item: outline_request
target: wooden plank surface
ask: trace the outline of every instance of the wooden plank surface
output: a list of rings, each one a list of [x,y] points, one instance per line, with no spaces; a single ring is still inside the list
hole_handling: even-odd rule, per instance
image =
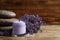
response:
[[[15,12],[17,15],[16,18],[18,18],[20,17],[26,13],[26,14],[37,14],[42,17],[42,18],[47,24],[56,24],[56,25],[59,24],[60,25],[60,21],[57,21],[60,20],[60,0],[0,0],[0,10],[9,10]],[[48,17],[48,18],[45,18]],[[55,20],[57,20],[55,21]],[[44,17],[44,18],[43,18]],[[53,18],[54,17],[54,18]],[[50,18],[50,19],[49,18]],[[46,21],[47,20],[47,21]]]
[[[43,32],[38,32],[35,36],[31,37],[0,37],[0,40],[60,40],[60,25],[49,25],[45,26],[41,26],[41,30],[42,28]]]

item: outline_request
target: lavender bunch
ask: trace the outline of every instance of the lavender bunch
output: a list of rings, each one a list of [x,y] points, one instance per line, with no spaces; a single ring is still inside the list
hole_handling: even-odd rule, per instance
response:
[[[25,15],[19,18],[19,22],[20,20],[25,22],[27,27],[26,28],[26,32],[31,34],[36,33],[40,30],[41,30],[40,27],[43,23],[44,24],[41,17],[38,16],[40,15],[31,15],[25,14]]]

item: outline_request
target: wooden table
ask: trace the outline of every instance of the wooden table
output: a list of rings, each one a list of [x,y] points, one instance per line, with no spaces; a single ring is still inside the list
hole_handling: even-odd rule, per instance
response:
[[[43,32],[38,32],[35,36],[31,37],[0,37],[0,40],[60,40],[60,25],[49,25],[45,26],[41,26],[41,30],[42,28]]]

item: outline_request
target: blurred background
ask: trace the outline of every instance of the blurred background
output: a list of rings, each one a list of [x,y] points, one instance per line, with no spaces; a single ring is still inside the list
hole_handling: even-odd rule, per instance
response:
[[[18,18],[25,14],[37,14],[41,17],[42,17],[43,20],[48,24],[53,25],[51,24],[56,25],[60,25],[60,0],[0,0],[0,10],[9,10],[15,12],[17,14],[16,18]]]

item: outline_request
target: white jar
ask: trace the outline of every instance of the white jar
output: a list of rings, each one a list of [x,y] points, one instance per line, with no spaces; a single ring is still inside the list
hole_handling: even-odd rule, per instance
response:
[[[12,35],[19,35],[27,33],[26,32],[26,26],[25,22],[21,21],[15,21],[13,24],[13,28]]]

